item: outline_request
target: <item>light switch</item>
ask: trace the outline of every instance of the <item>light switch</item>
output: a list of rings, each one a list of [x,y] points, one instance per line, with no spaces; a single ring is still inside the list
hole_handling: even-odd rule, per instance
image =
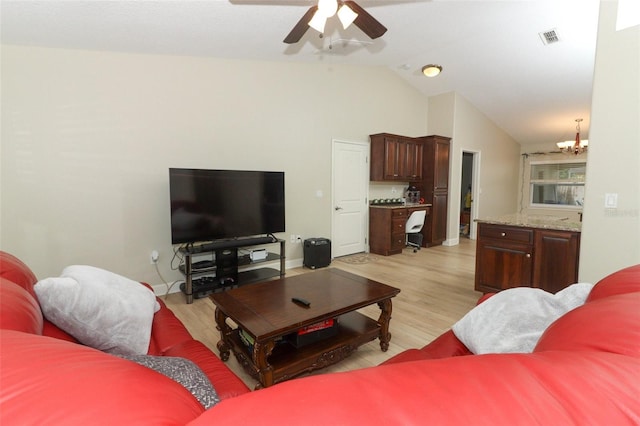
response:
[[[616,193],[606,193],[605,196],[605,208],[610,208],[612,209],[617,208],[618,200],[618,194]]]

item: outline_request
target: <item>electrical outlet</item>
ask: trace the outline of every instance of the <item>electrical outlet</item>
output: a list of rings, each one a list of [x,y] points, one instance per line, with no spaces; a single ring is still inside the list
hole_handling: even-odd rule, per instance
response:
[[[296,235],[296,243],[302,243],[302,236],[300,235]]]
[[[156,250],[152,250],[150,256],[150,264],[155,264],[158,262],[159,256],[159,252]]]
[[[296,235],[292,234],[290,236],[290,241],[291,243],[295,243],[296,241]]]

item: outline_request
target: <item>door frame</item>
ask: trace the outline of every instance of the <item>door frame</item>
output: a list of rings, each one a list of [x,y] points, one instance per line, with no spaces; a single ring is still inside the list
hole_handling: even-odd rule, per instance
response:
[[[331,237],[332,241],[336,241],[335,230],[336,229],[335,222],[334,206],[336,205],[335,194],[336,194],[335,187],[336,183],[335,168],[335,158],[336,144],[346,144],[357,145],[365,148],[367,152],[366,161],[363,172],[364,174],[364,182],[369,182],[370,174],[370,169],[369,165],[370,157],[370,144],[368,141],[364,142],[360,141],[352,141],[334,138],[332,141],[332,152],[331,175],[331,201],[330,205],[331,223]],[[364,245],[364,250],[367,254],[369,251],[369,240],[368,236],[369,220],[369,212],[367,207],[365,207],[363,229],[365,238]],[[368,204],[369,186],[367,183],[365,190],[365,206],[369,205]],[[335,244],[332,244],[332,260],[334,257]]]
[[[462,148],[461,152],[460,163],[460,172],[462,175],[462,168],[465,153],[472,155],[472,194],[473,200],[471,205],[470,220],[470,226],[469,239],[473,240],[477,240],[477,225],[474,221],[475,218],[478,218],[478,214],[481,195],[480,176],[481,152],[476,150]],[[460,182],[458,193],[459,195],[462,191],[462,187]],[[459,213],[458,215],[458,230],[459,228]]]

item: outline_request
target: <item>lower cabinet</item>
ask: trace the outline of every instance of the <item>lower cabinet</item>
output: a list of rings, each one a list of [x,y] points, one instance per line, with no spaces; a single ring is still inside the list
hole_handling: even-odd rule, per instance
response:
[[[577,281],[580,236],[579,232],[479,223],[476,256],[475,289],[484,293],[500,291],[509,288],[521,286],[539,288],[554,293]]]
[[[427,210],[427,216],[429,216],[430,210],[429,206],[413,206],[411,207],[370,207],[369,220],[369,251],[373,253],[387,256],[401,253],[406,244],[406,222],[409,216],[413,211],[420,210]]]
[[[429,226],[426,226],[427,230],[423,234],[425,237],[425,247],[429,247],[442,244],[446,239],[447,224],[448,204],[448,191],[435,191],[432,200],[432,210],[431,221],[427,222]],[[427,237],[425,234],[431,234]]]
[[[535,234],[535,239],[534,243],[535,251],[532,280],[541,288],[547,291],[554,293],[561,290],[570,284],[576,283],[578,279],[580,233],[576,232],[545,230],[538,230]]]

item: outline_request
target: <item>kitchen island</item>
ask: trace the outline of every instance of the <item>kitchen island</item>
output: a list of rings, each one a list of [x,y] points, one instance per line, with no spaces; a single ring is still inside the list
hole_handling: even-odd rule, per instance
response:
[[[565,217],[535,215],[512,214],[493,218],[477,219],[478,227],[478,237],[476,251],[475,289],[484,293],[495,292],[514,287],[535,287],[554,293],[577,281],[578,275],[581,223],[572,221]]]

